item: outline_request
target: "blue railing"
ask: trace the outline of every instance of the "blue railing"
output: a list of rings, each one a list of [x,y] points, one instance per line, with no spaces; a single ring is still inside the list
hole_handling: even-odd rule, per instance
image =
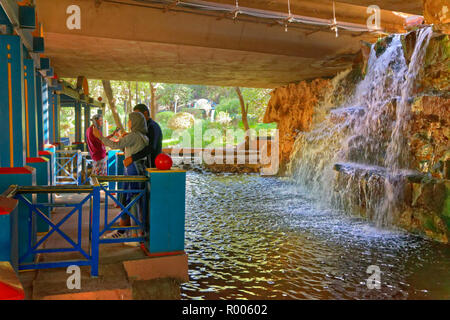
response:
[[[55,172],[55,185],[65,185],[69,184],[80,185],[82,184],[82,155],[80,150],[58,150],[55,154],[56,169]]]
[[[7,196],[16,198],[27,210],[26,218],[22,217],[19,227],[19,247],[19,270],[28,270],[67,267],[73,265],[91,267],[91,276],[98,276],[99,254],[99,245],[107,243],[132,242],[144,242],[148,237],[148,209],[147,205],[149,178],[144,176],[114,176],[102,177],[92,176],[91,181],[92,185],[80,186],[33,186],[27,187],[13,186],[9,189]],[[73,203],[58,201],[54,203],[35,203],[35,194],[81,194],[85,195],[80,201]],[[56,253],[78,253],[81,257],[80,259],[63,261],[58,260],[50,261],[50,255],[43,256],[45,261],[41,262],[37,261],[38,255]],[[44,213],[46,208],[58,208],[69,208],[69,210],[57,223]],[[108,231],[120,230],[136,232],[138,235],[117,239],[102,239]],[[71,236],[63,230],[63,226],[67,225],[69,220],[77,215],[76,236]],[[42,219],[49,227],[49,231],[41,237],[36,236],[36,219]],[[137,184],[133,188],[108,190],[101,182],[121,182],[117,185]],[[83,216],[83,208],[89,207],[89,214],[88,241],[83,236]],[[62,246],[60,242],[57,247],[48,248],[46,243],[53,234],[58,234],[65,240]],[[109,218],[109,213],[108,199],[112,200],[121,210],[111,221]],[[123,215],[128,215],[132,222],[132,226],[124,227],[114,225]],[[101,207],[100,194],[102,190],[105,194],[103,225],[101,225]],[[127,194],[131,195],[131,201],[125,202],[120,198]]]
[[[81,153],[82,159],[83,177],[81,183],[83,185],[87,184],[90,180],[89,172],[89,168],[93,169],[92,168],[93,160],[90,155],[89,152],[83,152]]]
[[[48,186],[14,187],[8,196],[15,198],[28,209],[27,222],[26,227],[19,222],[19,256],[19,270],[28,270],[67,267],[71,265],[84,266],[91,266],[91,276],[98,276],[99,243],[100,188],[97,184],[93,186],[80,187],[60,186]],[[79,203],[33,203],[31,196],[39,193],[54,194],[54,193],[75,194],[87,194]],[[53,261],[37,262],[37,255],[49,253],[64,253],[77,252],[83,257],[79,260],[61,261]],[[46,214],[42,212],[44,208],[51,208],[60,207],[71,208],[71,210],[57,223],[48,218]],[[89,242],[85,248],[82,247],[83,211],[83,206],[89,202]],[[76,240],[61,229],[74,214],[78,214]],[[65,241],[65,245],[57,248],[41,248],[53,233],[58,233]],[[35,225],[37,218],[41,219],[51,227],[48,232],[38,240],[36,233]]]
[[[136,242],[144,241],[148,235],[147,221],[148,211],[148,178],[144,176],[93,176],[93,180],[98,181],[101,189],[105,193],[105,197],[103,229],[100,230],[100,243],[111,243]],[[136,236],[128,236],[124,238],[114,239],[107,239],[103,238],[109,230],[111,232],[115,230],[121,230],[127,232],[136,233]],[[121,210],[111,221],[109,221],[108,204],[110,198]],[[126,215],[129,217],[132,226],[124,227],[115,224]],[[117,189],[106,188],[107,185],[102,185],[103,182],[113,183],[118,186]],[[124,201],[128,194],[132,201]],[[124,189],[120,189],[128,186]]]

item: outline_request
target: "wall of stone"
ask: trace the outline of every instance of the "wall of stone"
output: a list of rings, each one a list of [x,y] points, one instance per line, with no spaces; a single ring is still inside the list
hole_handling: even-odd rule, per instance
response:
[[[410,99],[411,112],[406,132],[410,155],[408,167],[417,172],[407,179],[402,199],[403,203],[395,224],[410,231],[419,233],[448,244],[450,237],[450,46],[449,35],[441,33],[437,26],[426,53],[425,59]],[[356,57],[352,71],[339,81],[327,79],[318,79],[288,85],[274,90],[266,111],[264,122],[277,122],[280,136],[280,161],[282,169],[289,162],[297,136],[312,129],[313,119],[317,122],[316,115],[326,99],[331,108],[339,106],[352,94],[356,84],[364,76],[368,58],[367,45],[363,44],[360,54]],[[354,186],[355,190],[346,200],[354,213],[370,218],[364,200],[368,193],[367,183],[369,179],[376,182],[371,172],[362,172]],[[412,31],[402,37],[405,59],[409,63],[416,40],[416,32]],[[348,185],[349,179],[356,178],[338,169],[335,185]],[[379,188],[372,188],[372,192],[379,193],[370,196],[381,198],[385,196],[383,177],[379,177]],[[375,50],[380,55],[390,43],[389,37],[378,40]],[[395,103],[392,115],[395,119]]]
[[[304,81],[275,89],[271,94],[271,98],[267,107],[263,122],[266,123],[277,122],[279,133],[280,157],[280,165],[282,169],[289,160],[297,134],[301,131],[308,131],[311,125],[314,111],[315,108],[330,86],[330,80],[324,79],[316,79],[310,82]]]

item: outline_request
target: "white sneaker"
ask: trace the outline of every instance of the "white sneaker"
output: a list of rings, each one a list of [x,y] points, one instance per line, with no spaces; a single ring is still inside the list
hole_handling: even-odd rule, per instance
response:
[[[119,232],[119,230],[115,230],[103,236],[102,239],[114,239],[127,238],[128,236],[126,232]]]

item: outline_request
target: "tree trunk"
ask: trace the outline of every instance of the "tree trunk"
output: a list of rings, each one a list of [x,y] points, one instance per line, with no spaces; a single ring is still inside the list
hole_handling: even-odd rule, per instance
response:
[[[242,118],[243,124],[246,131],[250,129],[249,126],[247,117],[248,109],[248,104],[246,108],[245,104],[241,91],[239,87],[235,87],[235,89],[239,98],[240,102]]]
[[[241,108],[242,120],[244,127],[246,132],[248,132],[250,128],[248,122],[247,116],[248,110],[248,106],[249,105],[245,106],[245,102],[240,89],[239,87],[235,87],[236,92],[239,98]],[[245,139],[245,149],[249,149],[249,138],[248,134],[246,134]]]
[[[151,109],[151,118],[154,120],[156,120],[156,116],[158,112],[158,107],[156,93],[156,89],[152,82],[148,83],[150,84],[151,102],[150,111]]]
[[[110,81],[108,80],[102,80],[102,82],[104,90],[106,96],[115,122],[117,127],[121,129],[123,133],[125,131],[120,118],[117,112],[117,107],[116,109],[115,101],[112,90]]]
[[[136,104],[140,104],[140,100],[138,90],[139,92],[139,85],[137,81],[136,82]]]

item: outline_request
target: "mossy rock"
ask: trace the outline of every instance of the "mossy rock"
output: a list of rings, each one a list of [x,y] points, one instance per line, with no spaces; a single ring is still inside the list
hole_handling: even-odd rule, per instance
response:
[[[376,56],[378,57],[383,54],[392,41],[393,39],[393,35],[378,39],[374,47],[375,53],[376,51]]]
[[[426,54],[423,68],[421,74],[423,91],[433,93],[440,96],[449,97],[450,87],[450,39],[448,35],[442,35],[437,37],[432,38],[429,43]]]

